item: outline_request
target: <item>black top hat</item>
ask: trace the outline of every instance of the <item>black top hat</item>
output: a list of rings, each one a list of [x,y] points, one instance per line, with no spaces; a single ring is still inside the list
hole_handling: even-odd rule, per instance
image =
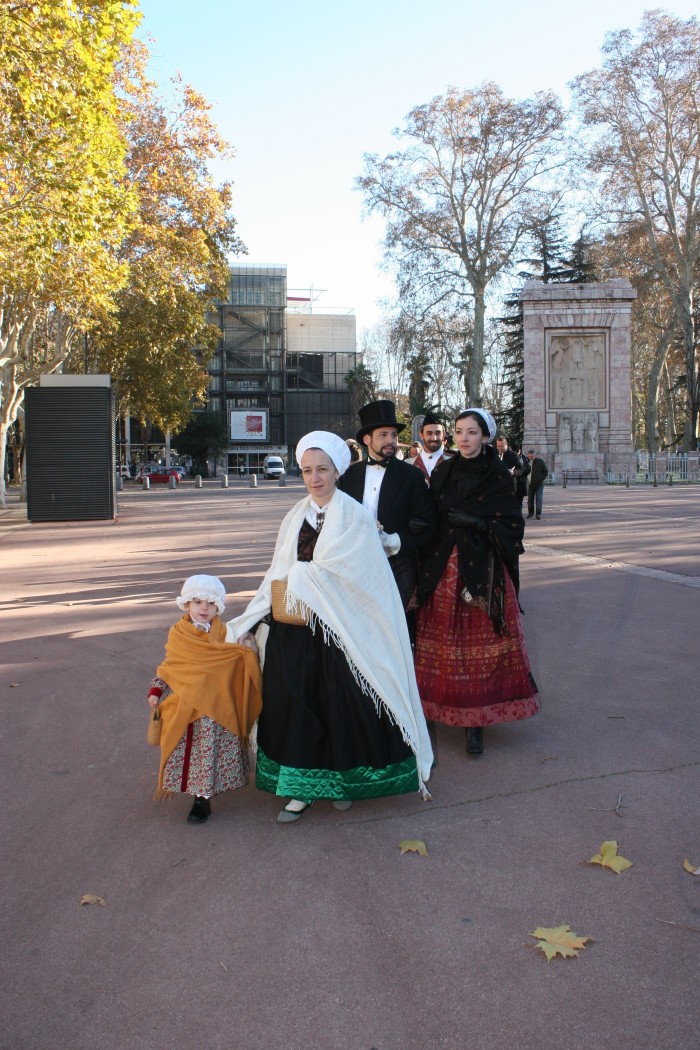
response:
[[[439,425],[444,427],[444,422],[431,412],[428,412],[424,417],[420,429],[427,425]]]
[[[386,400],[376,400],[362,407],[359,411],[359,415],[362,426],[356,436],[357,442],[362,445],[364,435],[381,426],[395,427],[399,433],[406,428],[396,420],[394,401]]]

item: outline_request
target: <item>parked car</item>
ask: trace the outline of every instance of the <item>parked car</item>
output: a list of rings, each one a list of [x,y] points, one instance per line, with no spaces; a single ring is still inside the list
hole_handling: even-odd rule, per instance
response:
[[[267,455],[263,462],[263,477],[267,479],[278,478],[285,473],[284,463],[281,457],[277,456]]]
[[[134,475],[134,480],[140,482],[144,475],[150,476],[153,473],[162,469],[162,465],[155,463],[148,463],[144,464],[140,464],[137,468]]]
[[[131,479],[130,467],[126,464],[117,464],[116,467],[117,476],[121,477],[123,479]]]
[[[180,482],[181,476],[177,468],[171,467],[169,468],[161,467],[146,473],[136,480],[142,483],[144,475],[148,477],[150,483],[168,483],[170,478],[174,477],[177,485]]]
[[[176,470],[179,474],[181,478],[187,477],[187,468],[181,464],[172,465],[172,469]]]

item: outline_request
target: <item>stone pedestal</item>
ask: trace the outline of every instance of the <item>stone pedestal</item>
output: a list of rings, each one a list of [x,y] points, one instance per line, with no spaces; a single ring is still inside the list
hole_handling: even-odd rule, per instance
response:
[[[552,470],[597,469],[601,481],[607,472],[626,473],[636,468],[631,434],[630,311],[636,293],[627,279],[617,279],[597,284],[547,284],[527,281],[521,293],[524,327],[524,450],[533,448]]]

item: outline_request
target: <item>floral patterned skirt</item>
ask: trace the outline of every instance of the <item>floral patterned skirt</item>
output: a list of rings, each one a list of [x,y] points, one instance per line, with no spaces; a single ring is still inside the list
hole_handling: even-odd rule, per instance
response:
[[[166,792],[184,792],[202,797],[209,797],[228,790],[233,790],[247,785],[249,774],[249,762],[247,750],[243,749],[239,738],[207,716],[202,716],[190,724],[167,761],[164,769],[163,788]]]
[[[478,727],[526,718],[538,712],[537,690],[529,665],[515,590],[509,575],[505,571],[505,629],[502,635],[497,634],[489,617],[479,608],[465,603],[461,597],[462,584],[455,549],[452,553],[436,589],[426,604],[418,611],[415,656],[416,677],[426,718],[451,726]]]

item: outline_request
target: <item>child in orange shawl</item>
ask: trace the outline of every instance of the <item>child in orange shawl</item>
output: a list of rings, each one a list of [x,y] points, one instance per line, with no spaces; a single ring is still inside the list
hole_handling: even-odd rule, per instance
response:
[[[226,629],[219,616],[225,609],[225,589],[219,578],[199,574],[186,579],[177,603],[185,615],[169,630],[165,659],[158,667],[148,695],[150,708],[158,706],[162,721],[160,746],[161,758],[156,798],[169,797],[179,791],[195,796],[187,821],[194,823],[205,823],[211,811],[210,798],[216,794],[244,786],[248,780],[249,769],[247,747],[248,735],[261,710],[261,674],[257,657],[249,648],[225,642]]]

